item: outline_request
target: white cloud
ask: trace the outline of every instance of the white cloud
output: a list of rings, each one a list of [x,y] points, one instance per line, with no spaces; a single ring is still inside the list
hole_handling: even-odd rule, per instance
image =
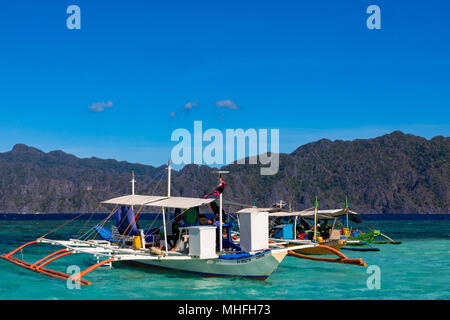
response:
[[[91,105],[89,107],[90,110],[97,113],[99,112],[103,112],[105,109],[106,108],[111,108],[113,107],[113,103],[110,101],[106,101],[108,102],[101,101],[103,102],[98,102]]]
[[[170,112],[169,116],[172,118],[174,118],[176,114],[181,114],[190,112],[193,108],[198,106],[198,101],[191,101],[193,102],[188,102],[182,107],[180,107],[175,113],[174,111]]]
[[[198,104],[198,102],[196,101],[192,102],[189,102],[185,104],[184,109],[187,110],[191,110],[192,108],[197,106]]]
[[[235,110],[239,109],[236,103],[233,101],[229,99],[225,100],[223,100],[215,102],[215,103],[218,108],[222,108],[223,107],[229,109]]]

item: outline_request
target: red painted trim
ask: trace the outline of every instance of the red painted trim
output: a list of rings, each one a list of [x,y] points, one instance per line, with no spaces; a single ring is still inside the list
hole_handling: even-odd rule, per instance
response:
[[[36,271],[38,271],[44,266],[55,260],[67,255],[69,255],[75,253],[74,251],[69,251],[64,253],[63,253],[56,256],[48,260],[36,267]]]
[[[54,252],[48,255],[34,263],[30,265],[30,268],[33,269],[40,263],[57,254],[64,252],[68,250],[69,249],[65,248]]]
[[[15,249],[9,253],[4,256],[9,257],[16,253],[18,251],[29,245],[36,243],[37,243],[37,240],[36,240],[29,242],[22,245]]]

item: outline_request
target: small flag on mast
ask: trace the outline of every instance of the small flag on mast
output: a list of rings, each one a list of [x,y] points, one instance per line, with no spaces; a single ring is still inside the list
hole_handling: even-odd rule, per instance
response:
[[[348,230],[348,211],[350,210],[349,208],[347,196],[346,197],[345,203],[346,205],[345,209],[346,215],[346,226]]]

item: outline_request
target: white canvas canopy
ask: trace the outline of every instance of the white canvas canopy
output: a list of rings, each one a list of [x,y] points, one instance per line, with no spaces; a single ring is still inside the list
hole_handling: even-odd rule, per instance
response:
[[[296,217],[294,216],[301,217],[307,219],[311,218],[312,220],[314,217],[314,210],[311,214],[311,211],[307,210],[303,211],[291,212],[278,212],[270,213],[269,216],[272,217]],[[318,213],[317,216],[320,219],[332,219],[335,218],[331,216]]]
[[[143,205],[150,202],[158,200],[168,198],[164,196],[155,196],[133,195],[126,195],[128,196],[124,196],[111,199],[104,201],[102,201],[102,204],[112,204],[123,205],[132,206],[130,205],[136,206]]]
[[[314,216],[314,210],[308,209],[307,210],[290,212],[282,211],[275,212],[269,213],[270,218],[271,217],[290,217],[299,216],[305,218],[313,218]],[[338,217],[347,215],[345,209],[332,209],[330,210],[318,210],[317,213],[319,219],[332,219]],[[348,215],[350,216],[351,215],[358,216],[359,214],[353,211],[348,210]]]
[[[239,214],[241,213],[260,212],[268,212],[270,217],[272,212],[273,213],[277,212],[290,213],[288,212],[280,211],[280,208],[273,207],[267,208],[248,207],[240,210],[235,213]]]
[[[130,205],[139,206],[151,206],[156,207],[175,208],[186,209],[199,206],[205,205],[211,203],[217,199],[204,199],[200,198],[180,197],[155,196],[133,195],[127,195],[129,196],[124,196],[107,200],[102,202],[104,204]]]
[[[349,210],[346,213],[345,209],[330,209],[326,210],[318,210],[318,214],[321,214],[329,216],[334,218],[337,217],[345,216],[347,213],[350,217],[351,215],[358,216],[359,216],[359,214],[353,211]],[[312,215],[314,215],[314,210],[310,210],[306,212]]]
[[[186,209],[199,206],[205,205],[217,200],[212,198],[208,199],[197,198],[181,197],[166,197],[165,199],[159,200],[144,204],[144,206],[153,206],[158,207],[175,208]]]

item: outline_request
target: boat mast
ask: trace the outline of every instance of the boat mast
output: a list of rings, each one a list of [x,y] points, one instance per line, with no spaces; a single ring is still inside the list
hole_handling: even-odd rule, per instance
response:
[[[132,181],[131,179],[132,187],[132,195],[136,194],[135,193],[135,184],[136,180],[135,182],[134,170],[132,170]],[[131,211],[132,209],[134,213],[134,207],[132,204],[131,209]]]
[[[317,196],[315,201],[314,218],[314,242],[316,242],[317,234],[317,213],[318,205]]]
[[[171,161],[169,156],[168,166],[167,171],[168,169],[168,197],[172,196],[171,195],[171,168],[172,170],[171,165]]]
[[[163,220],[163,226],[164,234],[165,244],[166,254],[168,251],[168,244],[167,233],[166,222],[165,213],[165,209],[163,206],[162,210]],[[172,196],[171,195],[171,169],[172,169],[170,164],[171,164],[170,158],[169,156],[168,167],[167,166],[168,174],[168,197]]]
[[[346,205],[345,211],[346,213],[346,227],[348,231],[348,209],[349,211],[347,196],[346,197],[346,203],[345,201]]]
[[[134,170],[132,170],[132,181],[131,179],[132,187],[132,195],[136,194],[135,193],[135,181]]]
[[[297,239],[296,230],[297,224],[297,220],[298,216],[296,214],[294,221],[294,225],[293,236],[294,234],[293,238],[296,239]],[[292,212],[291,200],[290,202],[289,200],[289,212]]]
[[[223,222],[222,213],[222,205],[223,207],[222,198],[222,193],[223,193],[222,191],[219,195],[219,252],[222,252],[223,248],[223,244],[222,242],[223,236],[222,231],[222,220]],[[228,173],[228,171],[218,171],[219,175],[219,184],[222,183],[222,173]]]

